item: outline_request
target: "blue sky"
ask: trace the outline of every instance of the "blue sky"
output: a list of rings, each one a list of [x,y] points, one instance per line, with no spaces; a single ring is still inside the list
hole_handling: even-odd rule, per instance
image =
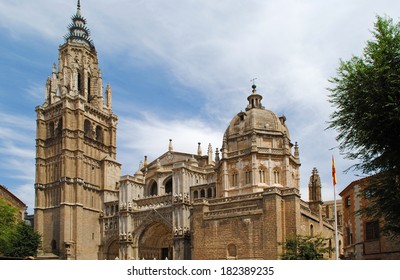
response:
[[[333,109],[328,101],[329,78],[335,75],[340,59],[348,60],[352,55],[360,55],[366,41],[372,38],[371,32],[376,15],[387,15],[398,21],[400,10],[400,1],[337,0],[279,1],[254,0],[188,1],[136,0],[81,0],[82,12],[97,50],[104,83],[110,83],[113,91],[113,110],[119,117],[117,136],[117,159],[123,165],[122,174],[134,174],[145,154],[152,160],[167,151],[169,139],[173,140],[174,150],[196,154],[198,141],[205,152],[210,142],[214,149],[221,146],[223,133],[233,116],[245,108],[251,89],[251,79],[256,78],[258,92],[264,96],[263,105],[278,114],[286,116],[292,142],[298,142],[300,147],[302,198],[308,199],[307,185],[313,166],[318,168],[323,185],[323,198],[327,200],[333,197],[331,182],[331,155],[335,156],[338,178],[338,192],[362,174],[356,172],[342,173],[353,164],[338,153],[335,140],[336,132],[325,129]],[[72,15],[76,13],[76,0],[26,0],[12,1],[0,0],[0,184],[5,185],[29,206],[28,212],[32,213],[34,204],[35,150],[35,106],[43,104],[45,82],[58,58],[58,46],[62,44]]]

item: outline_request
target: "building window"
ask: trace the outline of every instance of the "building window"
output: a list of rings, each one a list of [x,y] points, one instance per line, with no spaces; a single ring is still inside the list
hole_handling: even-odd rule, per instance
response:
[[[54,137],[54,122],[50,122],[48,128],[48,134],[50,138]]]
[[[252,172],[250,171],[246,171],[245,174],[245,184],[251,184],[252,182]]]
[[[274,182],[275,184],[279,184],[280,180],[279,179],[279,172],[280,171],[276,170],[273,172],[274,176]]]
[[[195,191],[194,192],[194,199],[197,199],[199,195],[197,190]]]
[[[232,174],[232,186],[238,186],[238,173],[236,172]]]
[[[101,127],[99,126],[97,126],[96,129],[96,140],[99,142],[103,142],[103,131]]]
[[[60,118],[60,121],[59,119],[56,131],[56,135],[58,136],[61,136],[62,134],[62,126],[63,126],[62,122],[62,118]]]
[[[314,235],[314,227],[311,223],[310,228],[310,236],[313,237]]]
[[[91,82],[90,75],[87,79],[87,86],[88,100],[90,103],[91,97]]]
[[[346,242],[347,240],[346,245],[348,246],[352,244],[352,236],[351,232],[350,227],[346,227]]]
[[[229,244],[227,247],[227,258],[230,259],[236,259],[237,257],[237,249],[236,245],[232,244]]]
[[[154,196],[158,194],[157,187],[157,183],[155,182],[153,182],[150,188],[150,193],[148,193],[152,196]]]
[[[208,188],[207,191],[207,196],[208,198],[212,198],[213,197],[212,192],[212,188]]]
[[[168,194],[173,192],[173,185],[172,178],[169,178],[165,184],[165,193]]]
[[[377,221],[373,221],[371,222],[367,222],[365,225],[365,234],[366,232],[365,240],[367,241],[372,240],[379,239],[379,222]]]
[[[266,182],[265,179],[265,170],[261,169],[260,171],[259,169],[259,173],[260,183],[264,183]]]
[[[350,195],[349,197],[348,195],[345,199],[345,206],[346,208],[350,207],[351,203]]]
[[[82,88],[82,81],[80,72],[78,70],[77,77],[77,90],[80,92]]]
[[[374,196],[374,192],[372,190],[368,189],[367,188],[364,192],[364,196],[366,199],[370,199]]]
[[[86,119],[84,122],[84,135],[85,137],[89,137],[90,139],[91,135],[91,125],[90,121]]]

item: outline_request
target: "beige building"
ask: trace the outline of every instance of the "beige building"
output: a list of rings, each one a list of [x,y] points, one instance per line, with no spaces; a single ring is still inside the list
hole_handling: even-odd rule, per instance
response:
[[[322,235],[330,239],[330,247],[334,242],[334,225],[324,218],[319,175],[315,168],[310,178],[310,203],[302,200],[299,191],[299,173],[300,161],[298,145],[291,142],[289,130],[284,116],[279,117],[262,106],[262,96],[253,85],[244,110],[233,117],[222,139],[222,147],[214,151],[210,144],[205,155],[199,142],[196,154],[182,153],[174,150],[171,139],[164,154],[150,162],[146,157],[135,174],[120,177],[120,165],[116,160],[116,133],[117,117],[112,113],[110,85],[106,87],[104,99],[102,81],[96,51],[81,13],[79,0],[77,12],[73,17],[65,43],[59,48],[59,64],[55,65],[46,85],[46,98],[43,105],[37,107],[37,138],[35,227],[43,234],[43,253],[53,253],[64,259],[278,259],[282,253],[282,242],[296,235]]]

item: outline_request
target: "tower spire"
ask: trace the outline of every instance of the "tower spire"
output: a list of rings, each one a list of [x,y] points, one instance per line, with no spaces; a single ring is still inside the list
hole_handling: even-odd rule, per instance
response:
[[[77,3],[77,10],[76,14],[72,16],[72,23],[68,26],[69,32],[65,37],[66,41],[69,42],[79,43],[84,44],[88,46],[92,49],[94,49],[94,45],[92,40],[90,37],[90,31],[86,26],[86,19],[82,16],[81,11],[81,5],[80,0],[78,0]]]
[[[81,0],[78,0],[77,3],[77,15],[81,16],[81,11],[80,6],[81,8],[80,1]]]

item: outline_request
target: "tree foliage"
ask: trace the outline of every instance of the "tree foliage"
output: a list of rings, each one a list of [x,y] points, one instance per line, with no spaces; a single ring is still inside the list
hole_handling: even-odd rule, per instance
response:
[[[371,197],[372,204],[363,211],[377,218],[383,217],[385,221],[385,230],[394,234],[400,234],[400,185],[400,50],[400,24],[387,17],[378,17],[372,32],[374,38],[367,42],[362,56],[354,56],[348,61],[341,60],[336,76],[329,81],[335,86],[330,89],[331,93],[329,97],[335,108],[328,126],[338,132],[337,138],[340,150],[347,158],[357,160],[358,164],[354,165],[354,169],[359,170],[368,175],[375,174],[381,174],[367,189]]]
[[[0,196],[0,255],[3,254],[3,256],[7,250],[8,252],[10,245],[9,241],[16,223],[16,214],[18,210],[17,208],[10,205],[2,198]]]
[[[22,221],[17,221],[16,216],[18,212],[18,208],[12,206],[7,203],[4,199],[0,198],[0,255],[11,257],[21,257],[36,256],[37,251],[39,246],[41,242],[41,238],[39,233],[35,232],[32,227],[26,224]]]
[[[287,260],[322,260],[327,253],[333,252],[333,249],[327,245],[328,239],[321,236],[314,236],[316,237],[298,235],[293,239],[289,239],[283,244],[284,252],[280,259]]]

